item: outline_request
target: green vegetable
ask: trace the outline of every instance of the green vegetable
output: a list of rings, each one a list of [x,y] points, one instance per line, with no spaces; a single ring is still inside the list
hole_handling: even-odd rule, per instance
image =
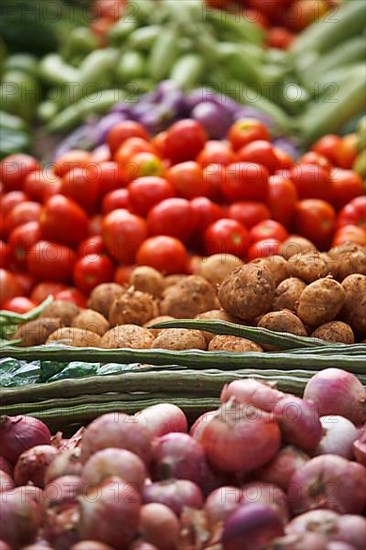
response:
[[[179,55],[178,40],[178,36],[176,30],[172,28],[166,28],[158,37],[152,46],[148,61],[148,71],[150,75],[154,80],[159,81],[167,77],[172,69]]]
[[[12,130],[25,131],[27,130],[27,126],[24,121],[24,120],[19,117],[15,115],[10,114],[4,111],[0,110],[0,127]]]
[[[134,31],[129,35],[128,40],[128,44],[132,49],[143,50],[150,50],[159,36],[160,36],[163,31],[162,27],[155,25],[151,25],[139,28]]]
[[[71,362],[63,369],[49,378],[48,381],[53,382],[59,380],[80,378],[91,375],[96,374],[100,363],[87,363],[79,361],[74,361],[76,362]]]
[[[203,74],[205,65],[203,57],[199,55],[191,53],[181,56],[176,62],[171,71],[169,78],[175,81],[184,89],[190,89],[199,82]]]
[[[44,57],[39,63],[38,70],[39,75],[46,84],[52,84],[58,86],[65,86],[68,82],[73,83],[78,83],[79,79],[79,72],[73,67],[65,62],[60,55],[55,52]]]
[[[4,65],[4,71],[15,70],[19,70],[27,72],[34,76],[37,74],[37,69],[38,61],[36,57],[32,55],[23,53],[15,54],[10,56],[5,60]]]
[[[366,178],[366,149],[363,149],[358,155],[352,167],[352,169],[356,172],[364,179]]]
[[[226,70],[230,72],[231,76],[247,84],[252,87],[259,86],[262,82],[260,71],[257,67],[257,60],[250,57],[246,49],[241,47],[241,45],[230,43],[223,43],[218,46],[218,62],[224,66]]]
[[[67,42],[66,41],[62,49],[62,56],[66,61],[71,63],[73,59],[79,56],[84,57],[90,53],[98,47],[97,39],[91,30],[86,27],[77,27],[70,32]]]
[[[30,149],[30,137],[28,132],[20,130],[7,128],[0,126],[0,158],[2,159],[9,155],[14,153],[25,152]]]
[[[136,20],[132,19],[128,19],[122,18],[113,25],[107,34],[108,42],[111,46],[118,47],[124,44],[125,41],[132,32],[136,29],[138,24]]]
[[[105,48],[92,51],[83,61],[79,68],[79,79],[71,84],[69,84],[69,88],[71,101],[76,101],[81,98],[96,92],[100,90],[110,88],[113,82],[115,66],[118,58],[119,53],[117,49],[113,48]]]
[[[118,61],[116,69],[116,74],[117,80],[123,83],[128,82],[137,78],[140,78],[144,76],[146,69],[145,58],[139,51],[129,50],[121,55]]]
[[[219,35],[222,33],[229,33],[234,38],[235,36],[238,41],[249,42],[260,45],[263,43],[264,37],[264,32],[259,26],[251,23],[244,18],[236,19],[238,18],[228,12],[223,12],[216,10],[210,10],[208,7],[205,13],[205,20],[213,25]]]
[[[0,102],[2,110],[14,115],[19,116],[27,122],[31,122],[34,116],[36,107],[40,97],[40,90],[37,80],[30,74],[18,69],[12,69],[4,73],[2,82],[0,88]]]

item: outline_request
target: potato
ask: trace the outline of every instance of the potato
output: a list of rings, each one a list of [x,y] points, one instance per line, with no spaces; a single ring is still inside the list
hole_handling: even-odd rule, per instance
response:
[[[152,335],[153,333],[155,337],[164,329],[156,329],[150,328],[153,325],[162,322],[166,321],[175,320],[175,318],[171,316],[165,315],[160,315],[162,316],[155,317],[151,319],[146,323],[144,325],[145,328],[149,328]]]
[[[341,310],[345,301],[345,291],[340,283],[330,278],[322,278],[308,285],[301,294],[297,309],[297,315],[305,324],[311,327],[316,327],[334,319]]]
[[[276,287],[284,280],[289,277],[289,273],[288,262],[282,256],[278,255],[275,255],[264,258],[258,258],[252,261],[251,263],[264,266],[268,268],[272,274],[274,281]]]
[[[169,275],[164,278],[164,288],[166,289],[179,283],[186,279],[189,276],[182,274],[172,274],[174,275]]]
[[[114,300],[110,309],[109,317],[109,321],[112,326],[129,324],[138,325],[142,325],[159,314],[158,306],[153,297],[149,294],[135,290],[134,287],[130,287],[128,290]]]
[[[98,347],[100,343],[101,337],[94,332],[82,329],[71,327],[65,327],[57,330],[50,335],[47,340],[47,343],[59,342],[60,344],[77,347]]]
[[[221,305],[227,312],[241,319],[249,320],[270,310],[274,296],[275,286],[273,276],[268,268],[252,263],[237,268],[228,275],[220,287],[218,294]]]
[[[161,314],[172,316],[176,318],[194,318],[197,314],[217,308],[218,302],[215,290],[211,284],[200,276],[191,275],[165,290],[163,298],[160,304]]]
[[[331,258],[334,275],[337,280],[342,281],[351,274],[358,274],[366,275],[366,247],[352,243],[345,243],[345,244],[332,248],[329,252],[329,257]]]
[[[196,330],[172,328],[170,329],[162,329],[154,342],[152,347],[157,349],[180,350],[196,349],[201,350],[206,350],[207,346],[206,341],[201,331]]]
[[[165,285],[164,278],[160,272],[153,268],[148,266],[137,266],[133,271],[130,278],[130,284],[135,287],[135,289],[152,295],[152,296],[157,298],[161,296],[163,290]]]
[[[60,318],[53,318],[43,317],[38,319],[30,321],[22,325],[18,326],[14,339],[21,339],[22,341],[21,346],[32,346],[44,344],[49,336],[55,331],[63,326]]]
[[[285,309],[295,312],[297,307],[298,302],[301,294],[306,287],[306,283],[300,279],[293,277],[289,277],[280,283],[275,290],[274,298],[272,306],[273,311]]]
[[[342,286],[345,292],[345,302],[341,314],[342,318],[350,325],[355,333],[361,338],[366,338],[366,276],[362,274],[352,274],[345,278],[342,283]]]
[[[63,326],[67,327],[71,325],[72,321],[76,315],[80,312],[80,308],[74,303],[61,300],[54,300],[44,309],[39,318],[47,317],[48,318],[59,318]]]
[[[315,251],[317,250],[315,246],[312,242],[305,238],[298,236],[290,236],[289,238],[282,242],[279,248],[279,254],[288,260],[290,258],[294,255],[302,253],[305,253],[309,251]]]
[[[102,283],[94,288],[91,293],[89,299],[87,303],[87,307],[96,311],[100,313],[107,319],[108,319],[111,306],[114,300],[118,297],[125,292],[125,288],[117,283]]]
[[[122,348],[143,349],[147,349],[151,348],[154,341],[154,337],[150,330],[133,324],[127,324],[125,325],[117,326],[111,329],[104,334],[100,341],[100,347],[108,349]]]
[[[343,322],[339,321],[331,321],[321,325],[313,331],[311,335],[312,337],[321,339],[330,342],[338,342],[348,344],[353,344],[355,340],[354,334],[351,327],[347,324]]]
[[[224,254],[216,254],[202,259],[197,268],[196,274],[202,277],[212,284],[216,289],[216,286],[221,284],[226,277],[236,268],[243,265],[243,261],[235,255],[222,253]]]
[[[105,318],[104,316],[97,312],[91,309],[83,309],[73,320],[71,326],[77,328],[88,330],[93,332],[101,336],[110,328],[109,322]]]
[[[293,334],[300,336],[307,336],[307,332],[304,325],[300,319],[290,310],[285,309],[280,311],[270,312],[262,316],[257,326],[263,328],[273,331],[280,332],[285,332]]]
[[[308,283],[310,283],[320,278],[324,278],[331,274],[332,271],[331,266],[331,260],[327,254],[314,251],[293,255],[288,261],[289,272],[290,276],[299,278]]]
[[[259,345],[247,339],[235,336],[227,335],[215,335],[210,342],[208,346],[208,351],[216,351],[239,352],[262,352],[263,350]]]
[[[239,323],[240,321],[223,310],[209,310],[211,311],[204,312],[200,314],[196,315],[195,319],[204,320],[220,320],[235,323]],[[207,343],[215,336],[214,334],[206,331],[202,331]]]

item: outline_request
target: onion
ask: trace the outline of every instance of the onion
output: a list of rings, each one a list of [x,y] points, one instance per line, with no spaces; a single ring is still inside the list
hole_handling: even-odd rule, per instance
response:
[[[45,484],[47,484],[59,477],[66,475],[81,475],[82,466],[80,461],[81,449],[78,447],[71,449],[67,450],[57,455],[52,462],[48,467],[45,474]]]
[[[5,472],[1,470],[0,471],[0,493],[4,491],[8,491],[14,488],[15,484],[11,476]]]
[[[231,124],[231,118],[224,107],[220,104],[215,103],[211,101],[203,101],[194,107],[191,112],[191,117],[200,123],[206,131],[210,139],[219,139],[225,136]]]
[[[17,485],[25,485],[29,482],[31,482],[42,489],[45,485],[45,474],[48,467],[57,455],[58,455],[59,451],[50,445],[39,445],[29,449],[21,454],[15,466],[14,473],[14,479]]]
[[[0,471],[2,471],[6,473],[10,476],[12,477],[13,473],[13,469],[12,466],[8,460],[1,456],[0,457]]]
[[[142,410],[136,413],[135,417],[141,425],[148,429],[151,434],[158,437],[171,432],[188,432],[188,424],[187,419],[183,411],[175,405],[168,403],[160,403],[162,404],[153,405]]]
[[[363,386],[356,376],[348,372],[335,368],[329,368],[319,372],[310,379],[305,388],[303,399],[314,401],[318,406],[318,411],[320,416],[333,415],[339,415],[348,419],[356,425],[360,425],[365,419],[365,414],[366,392]]]
[[[11,463],[15,464],[19,456],[25,451],[37,445],[49,445],[51,436],[49,429],[42,421],[30,416],[2,416],[0,419],[0,448],[3,457]]]
[[[80,476],[67,475],[58,478],[47,484],[44,490],[44,506],[47,508],[55,506],[61,506],[71,504],[75,504],[77,501],[78,495],[81,489]]]
[[[341,540],[348,543],[358,550],[363,550],[365,546],[366,536],[366,518],[359,515],[350,514],[346,514],[339,517],[338,521],[338,525],[339,531],[336,537],[337,540]]]
[[[12,550],[11,548],[5,541],[1,540],[0,541],[0,550]]]
[[[81,539],[90,539],[102,542],[108,544],[121,550],[127,547],[137,533],[141,503],[139,494],[134,487],[126,483],[117,477],[111,477],[98,486],[95,487],[94,490],[82,495],[79,500],[80,504],[80,514],[79,533]]]
[[[33,499],[29,498],[23,499],[19,493],[14,494],[12,491],[1,493],[0,502],[1,532],[2,540],[11,546],[12,550],[16,550],[26,545],[34,542],[41,522],[41,512],[40,507]]]
[[[223,550],[262,550],[265,545],[271,542],[274,538],[282,536],[284,533],[282,521],[277,512],[271,506],[260,504],[254,504],[246,505],[244,504],[229,516],[224,523],[222,538],[222,542]]]
[[[270,129],[273,127],[273,121],[270,116],[249,106],[241,106],[241,108],[237,110],[233,117],[235,122],[236,120],[249,119],[253,119],[258,120]]]
[[[108,114],[99,120],[96,124],[91,134],[92,142],[94,146],[99,146],[105,142],[108,134],[113,127],[120,122],[128,119],[128,115],[124,113],[120,112],[114,112]]]
[[[82,486],[84,491],[88,492],[88,487],[93,487],[105,479],[114,476],[121,478],[127,483],[136,488],[136,490],[141,491],[147,474],[143,461],[135,454],[124,449],[109,448],[97,452],[91,456],[84,466],[81,477]]]
[[[287,491],[290,480],[294,472],[306,463],[310,458],[309,456],[295,446],[288,445],[279,450],[279,451],[273,460],[256,472],[256,477],[260,480],[275,484],[285,491]]]
[[[289,507],[286,494],[277,486],[271,483],[253,481],[241,487],[241,504],[262,504],[272,506],[277,512],[285,525],[289,520]]]
[[[188,480],[167,480],[165,481],[155,482],[145,486],[143,492],[143,500],[144,504],[155,502],[163,504],[167,506],[174,511],[178,517],[181,513],[183,508],[186,507],[196,508],[200,509],[203,505],[203,496],[199,486]]]
[[[200,416],[197,419],[191,427],[189,433],[195,439],[199,441],[202,432],[206,424],[217,414],[218,410],[217,408],[217,410],[205,412]]]
[[[356,441],[358,433],[357,429],[351,421],[341,416],[334,415],[332,416],[325,416],[320,419],[323,431],[323,436],[314,453],[315,455],[328,454],[335,454],[349,459],[353,459],[353,443]]]
[[[22,548],[22,550],[53,550],[53,549],[46,540],[37,540],[36,542],[30,545],[28,545]]]
[[[46,509],[44,516],[43,535],[57,550],[69,550],[79,539],[77,527],[79,520],[79,508],[77,504],[70,505],[65,507],[55,507]]]
[[[271,412],[278,401],[286,396],[284,393],[277,390],[269,384],[260,382],[254,379],[248,379],[246,380],[236,380],[224,386],[221,393],[220,399],[223,404],[233,397],[240,403],[252,405],[267,412]]]
[[[309,510],[322,508],[332,510],[344,514],[348,513],[355,514],[361,513],[366,503],[366,468],[357,463],[349,461],[340,456],[328,454],[318,456],[310,460],[293,474],[288,489],[288,498],[294,514],[300,514]]]
[[[366,466],[366,427],[363,427],[359,432],[357,440],[353,443],[353,451],[356,461],[365,466]]]
[[[210,493],[206,500],[204,508],[209,526],[213,526],[223,521],[240,506],[242,492],[239,488],[232,486],[223,486]]]
[[[32,500],[39,504],[43,504],[44,495],[44,491],[40,488],[33,485],[27,485],[25,486],[21,486],[14,488],[11,492],[11,494],[19,496],[22,500]]]
[[[343,541],[332,541],[328,543],[326,547],[326,550],[355,550],[355,548],[353,545],[349,545],[349,544]]]
[[[312,451],[318,444],[322,437],[322,428],[317,410],[317,405],[294,396],[289,395],[280,400],[274,407],[273,412],[279,424],[284,442],[293,444],[307,452]]]
[[[141,534],[145,541],[158,546],[159,550],[176,550],[180,533],[180,524],[178,519],[174,512],[165,505],[158,503],[150,503],[142,506],[140,516],[139,534]]]
[[[273,416],[254,407],[240,404],[234,400],[222,405],[213,419],[206,425],[201,434],[200,441],[205,450],[207,459],[214,467],[223,472],[242,473],[249,472],[269,462],[278,452],[280,445],[280,430]]]
[[[142,540],[138,540],[130,546],[130,550],[159,550],[159,548],[147,542]]]
[[[137,454],[145,463],[149,463],[152,455],[152,446],[150,432],[132,416],[127,415],[123,413],[107,413],[94,420],[87,428],[84,434],[81,445],[81,460],[84,464],[92,454],[99,450],[111,447],[125,449]]]
[[[71,547],[71,550],[112,550],[114,549],[110,546],[103,543],[91,540],[84,540],[77,543]]]
[[[266,550],[328,550],[327,542],[325,538],[318,534],[309,532],[310,533],[296,533],[288,534],[283,537],[276,539],[270,544],[266,546]]]

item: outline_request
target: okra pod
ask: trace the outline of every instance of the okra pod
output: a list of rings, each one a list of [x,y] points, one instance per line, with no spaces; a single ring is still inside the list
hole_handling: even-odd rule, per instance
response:
[[[153,45],[148,60],[148,70],[149,74],[154,80],[158,81],[162,80],[168,76],[179,54],[178,36],[176,30],[173,28],[166,28],[163,33],[159,35],[159,36]]]
[[[205,64],[202,56],[193,53],[189,53],[180,57],[172,68],[170,75],[170,79],[174,80],[182,89],[189,89],[195,86],[200,80],[203,74]]]

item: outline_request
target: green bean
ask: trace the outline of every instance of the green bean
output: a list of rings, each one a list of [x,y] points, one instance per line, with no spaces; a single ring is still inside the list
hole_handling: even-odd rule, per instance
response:
[[[0,325],[11,325],[23,323],[35,319],[53,300],[53,296],[50,295],[39,305],[28,312],[24,314],[20,314],[12,312],[5,310],[0,310]]]

